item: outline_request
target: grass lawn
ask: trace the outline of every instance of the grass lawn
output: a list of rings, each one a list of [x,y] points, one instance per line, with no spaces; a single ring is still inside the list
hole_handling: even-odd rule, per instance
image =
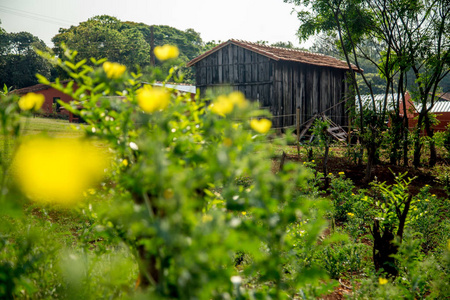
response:
[[[45,133],[49,136],[54,137],[75,138],[82,137],[84,133],[82,130],[76,130],[77,126],[80,127],[80,124],[71,124],[66,120],[62,120],[43,118],[35,117],[37,118],[24,118],[21,120],[25,126],[24,131],[24,135],[32,135],[36,134]]]
[[[11,262],[19,284],[23,289],[23,295],[31,295],[37,299],[50,299],[63,298],[80,299],[119,298],[133,289],[137,275],[137,264],[129,249],[112,233],[107,232],[97,220],[96,213],[90,208],[110,201],[98,190],[78,204],[71,208],[29,202],[13,192],[0,202],[0,262]],[[41,118],[22,118],[23,128],[22,137],[41,134],[56,138],[80,138],[85,136],[80,124],[72,124],[65,120],[60,120]],[[9,160],[16,141],[0,136],[0,151],[3,159]],[[94,141],[95,146],[106,155],[107,144],[102,141]],[[22,268],[21,262],[27,266],[26,280],[19,281]],[[75,286],[67,282],[76,282]],[[0,276],[2,270],[0,265]]]

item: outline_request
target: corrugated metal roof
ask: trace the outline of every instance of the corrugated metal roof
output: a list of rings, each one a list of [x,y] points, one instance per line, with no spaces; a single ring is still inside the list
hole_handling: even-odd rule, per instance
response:
[[[387,95],[383,94],[373,94],[374,98],[375,108],[377,113],[381,113],[383,109],[385,97]],[[397,104],[397,95],[395,95],[389,94],[387,99],[386,108],[387,111],[391,111],[394,110],[395,106],[393,106]],[[364,108],[371,110],[373,109],[373,106],[372,99],[371,95],[361,95],[361,99],[363,103]],[[355,97],[356,104],[357,102],[358,104],[358,99],[359,98]],[[358,111],[359,107],[359,106],[357,103],[356,108]],[[402,101],[402,98],[400,94],[400,101]]]
[[[330,56],[294,49],[285,48],[268,46],[239,40],[230,39],[230,40],[220,44],[212,49],[195,58],[186,64],[189,67],[194,65],[199,61],[231,43],[235,45],[263,55],[279,62],[279,60],[296,62],[320,66],[348,70],[349,68],[346,62]],[[352,65],[353,70],[363,73],[363,70],[357,68],[356,66]]]
[[[450,112],[450,101],[436,101],[434,104],[433,108],[429,111],[432,113],[449,112]],[[416,108],[419,113],[422,108],[422,105],[417,103]]]
[[[183,92],[187,92],[192,94],[196,94],[196,86],[187,84],[178,84],[180,83],[174,84],[170,84],[168,83],[164,84],[160,82],[156,82],[151,85],[156,86],[164,86],[170,89],[179,90],[177,91]]]

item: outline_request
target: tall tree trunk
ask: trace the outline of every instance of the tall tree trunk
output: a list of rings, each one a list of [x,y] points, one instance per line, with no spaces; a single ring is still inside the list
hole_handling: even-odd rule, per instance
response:
[[[330,180],[328,176],[328,169],[327,164],[328,166],[329,147],[328,137],[326,131],[325,133],[325,150],[323,162],[323,171],[325,179],[325,187],[324,185],[325,190],[329,188],[329,182]]]
[[[402,212],[400,208],[396,208],[396,213],[399,223],[396,234],[394,231],[396,229],[391,225],[390,227],[386,227],[382,230],[379,221],[375,218],[373,226],[371,229],[371,233],[374,239],[373,248],[373,259],[375,268],[377,271],[381,269],[389,275],[395,277],[398,275],[398,270],[396,266],[396,259],[392,256],[398,253],[398,246],[397,242],[401,243],[403,238],[404,228],[406,224],[406,219],[409,211],[412,198],[409,194]],[[396,237],[398,241],[394,241]]]
[[[365,176],[363,180],[364,185],[369,183],[371,179],[372,171],[375,159],[376,153],[376,148],[377,148],[374,142],[370,141],[367,146],[367,151],[368,159],[366,167]]]
[[[421,150],[421,143],[420,139],[422,128],[422,124],[424,116],[424,111],[423,108],[421,112],[420,112],[416,130],[415,133],[414,152],[413,164],[416,169],[420,166]]]
[[[426,115],[425,118],[425,130],[429,139],[430,155],[429,161],[429,165],[430,167],[434,167],[436,163],[437,159],[437,155],[436,150],[434,136],[434,131],[431,127],[431,123],[428,115]]]
[[[392,124],[390,128],[393,134],[393,140],[392,144],[390,148],[390,163],[393,165],[397,165],[399,157],[400,142],[401,132],[402,123],[402,119],[399,118],[398,114],[392,114],[391,117]]]
[[[404,114],[402,130],[403,148],[403,166],[408,166],[408,149],[409,129],[409,125],[408,118],[406,112],[404,113]],[[406,107],[405,110],[406,111]]]

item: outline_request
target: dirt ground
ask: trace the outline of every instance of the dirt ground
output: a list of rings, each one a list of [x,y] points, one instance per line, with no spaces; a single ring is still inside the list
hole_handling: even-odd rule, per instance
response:
[[[448,197],[443,184],[435,176],[436,171],[424,165],[417,169],[413,167],[411,162],[407,167],[399,165],[392,165],[383,160],[378,164],[374,166],[372,172],[372,180],[376,179],[381,182],[385,182],[388,184],[394,184],[396,174],[402,174],[407,172],[407,177],[416,177],[412,182],[410,186],[410,192],[414,195],[418,193],[420,189],[426,185],[431,187],[430,192],[436,196],[444,198]],[[328,171],[336,175],[340,172],[344,172],[346,177],[352,180],[356,188],[368,188],[370,187],[362,182],[365,175],[366,164],[363,163],[359,165],[344,155],[345,148],[331,148],[328,160]],[[300,154],[300,160],[297,154],[297,150],[294,146],[287,154],[286,159],[290,161],[297,161],[302,162],[306,160],[305,155]],[[315,152],[314,158],[317,171],[322,171],[322,165],[323,157],[319,154]],[[438,164],[448,164],[443,158],[438,157]]]

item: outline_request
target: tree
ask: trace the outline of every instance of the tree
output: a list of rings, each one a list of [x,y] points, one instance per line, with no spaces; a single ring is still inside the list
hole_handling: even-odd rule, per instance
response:
[[[404,96],[408,82],[408,70],[414,71],[414,81],[424,104],[430,99],[429,93],[434,94],[439,83],[448,68],[448,36],[444,34],[448,28],[448,21],[447,17],[449,8],[445,0],[424,1],[374,0],[367,1],[353,0],[327,0],[311,2],[307,0],[284,0],[288,2],[303,5],[310,9],[299,12],[299,17],[302,22],[299,32],[300,38],[305,39],[318,32],[326,32],[338,38],[338,47],[342,52],[347,62],[356,64],[361,69],[361,58],[370,61],[384,80],[384,89],[385,99],[382,105],[382,110],[379,116],[372,114],[368,118],[364,118],[360,97],[361,85],[357,83],[356,75],[352,71],[352,78],[360,108],[360,120],[359,125],[368,154],[368,165],[365,179],[369,181],[372,158],[375,153],[379,143],[379,132],[386,128],[383,124],[387,111],[387,100],[390,95],[398,95],[392,104],[395,122],[401,122],[403,126],[394,126],[401,131],[396,133],[403,137],[398,140],[403,140],[403,153],[404,163],[407,163],[407,135],[408,121],[406,115],[400,116],[400,107],[403,102],[403,109],[406,110]],[[370,43],[377,45],[379,60],[373,59],[367,47]],[[373,96],[373,84],[363,73],[362,77],[364,84]],[[430,105],[426,105],[421,120],[427,123],[426,113],[433,107],[433,96]],[[415,157],[420,151],[420,144],[416,145]],[[434,144],[430,144],[431,152],[433,157]],[[370,104],[375,108],[375,101]],[[418,128],[416,134],[420,133]]]
[[[364,51],[365,47],[361,47],[365,40],[375,39],[370,35],[375,27],[376,21],[372,14],[369,14],[363,1],[343,0],[323,0],[311,2],[308,0],[283,0],[286,2],[293,3],[297,5],[303,6],[308,9],[298,12],[298,16],[302,24],[299,29],[298,35],[300,39],[305,40],[315,33],[324,32],[336,39],[338,48],[342,53],[349,67],[349,76],[356,95],[359,109],[358,125],[362,142],[367,151],[368,161],[364,181],[368,183],[371,177],[372,168],[380,143],[381,133],[385,128],[386,110],[389,87],[391,87],[392,77],[390,70],[383,70],[376,62],[372,61],[377,69],[387,74],[385,84],[386,96],[380,112],[375,112],[376,103],[373,94],[373,89],[371,84],[362,72],[361,61],[361,57],[370,60],[370,57]],[[364,109],[364,104],[361,95],[361,90],[357,80],[357,74],[352,67],[352,64],[356,65],[371,95],[371,108],[373,109],[368,111]],[[391,67],[391,64],[385,64],[385,68]]]
[[[36,54],[35,49],[46,50],[47,48],[44,42],[35,36],[27,32],[12,33],[8,33],[0,27],[0,86],[5,85],[14,89],[21,88],[39,83],[35,75],[39,73],[49,77],[51,73],[51,66],[47,61]]]
[[[143,34],[135,28],[124,27],[122,22],[116,18],[104,15],[91,18],[77,26],[72,26],[68,29],[60,28],[59,33],[52,38],[55,45],[54,52],[62,57],[63,52],[62,43],[64,43],[71,49],[77,50],[80,58],[88,60],[92,57],[96,59],[106,58],[110,61],[121,63],[133,70],[136,65],[147,66],[150,62],[150,46],[146,41]]]
[[[153,46],[160,46],[168,44],[177,46],[180,52],[179,56],[174,63],[185,73],[184,79],[186,82],[193,81],[194,77],[190,68],[185,68],[184,64],[199,55],[203,50],[204,44],[199,33],[192,29],[188,29],[184,31],[168,26],[158,25],[149,25],[142,23],[131,22],[127,21],[123,22],[116,18],[104,15],[91,18],[77,26],[73,26],[67,29],[60,28],[59,33],[52,39],[55,45],[54,51],[61,56],[64,53],[60,44],[64,42],[69,48],[79,51],[79,57],[88,60],[92,57],[97,59],[103,58],[126,65],[128,69],[135,70],[135,66],[138,65],[142,68],[148,67],[151,63],[151,55],[152,35],[153,37]],[[156,61],[156,64],[165,70],[162,62]],[[156,74],[156,80],[164,80]]]
[[[351,67],[351,76],[355,89],[360,108],[359,126],[368,155],[368,160],[365,179],[367,183],[370,178],[371,168],[379,142],[381,132],[385,127],[383,123],[387,112],[387,100],[389,95],[397,95],[393,104],[393,121],[404,126],[391,126],[395,128],[402,128],[407,130],[393,131],[394,134],[402,134],[405,142],[407,135],[408,121],[405,113],[400,117],[400,104],[406,112],[404,93],[406,89],[409,69],[414,72],[418,98],[422,103],[416,135],[414,165],[417,166],[420,158],[420,142],[418,138],[421,132],[423,120],[428,134],[432,140],[432,133],[428,113],[434,104],[434,97],[439,83],[449,71],[449,51],[450,43],[448,34],[450,9],[447,0],[437,0],[431,1],[419,0],[319,0],[312,2],[308,0],[284,0],[288,2],[303,5],[307,8],[299,13],[299,18],[303,22],[299,30],[299,36],[304,39],[318,32],[329,32],[338,38],[338,44],[349,66],[353,63],[360,67],[360,56],[372,62],[385,82],[384,100],[381,112],[375,113],[375,102],[373,96],[372,83],[362,74],[364,84],[369,88],[372,99],[373,110],[363,111],[359,85]],[[390,275],[395,276],[397,270],[389,267],[392,254],[397,252],[391,231],[383,231],[389,234],[385,240],[380,237],[378,219],[374,219],[373,236],[379,241],[374,244],[374,263]],[[367,42],[380,44],[379,61],[372,60],[365,48]],[[398,204],[391,204],[388,209],[394,209],[402,221],[406,219],[411,198],[404,198],[405,209],[401,212]],[[433,155],[434,143],[430,143],[431,159]],[[401,243],[403,228],[399,227],[401,231],[398,235]],[[407,153],[404,142],[404,158]]]

